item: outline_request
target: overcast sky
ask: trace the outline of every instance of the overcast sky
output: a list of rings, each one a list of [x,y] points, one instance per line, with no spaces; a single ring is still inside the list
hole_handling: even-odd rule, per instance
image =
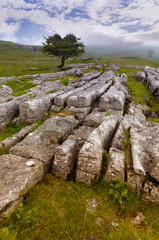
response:
[[[62,37],[69,33],[74,33],[78,38],[79,36],[84,44],[91,45],[131,46],[151,45],[155,45],[159,46],[159,0],[0,0],[0,40],[7,40],[27,44],[42,44],[43,40],[43,35],[47,37],[55,33],[59,33]]]

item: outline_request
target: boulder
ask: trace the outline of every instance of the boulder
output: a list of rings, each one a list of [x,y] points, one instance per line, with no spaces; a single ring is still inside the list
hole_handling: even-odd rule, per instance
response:
[[[146,82],[146,76],[145,72],[141,71],[139,71],[136,75],[135,77],[137,81],[141,82],[145,84]]]
[[[59,176],[64,179],[67,179],[70,174],[74,172],[73,171],[76,163],[77,157],[77,152],[78,154],[77,147],[78,143],[77,138],[72,139],[68,138],[67,140],[63,142],[63,144],[57,147],[55,151],[55,157],[52,166],[52,174]]]
[[[19,118],[21,122],[26,123],[24,122],[30,123],[34,123],[38,121],[46,118],[46,115],[49,110],[51,106],[51,101],[49,97],[42,97],[44,98],[30,100],[23,102],[19,105],[20,111]]]
[[[94,128],[87,126],[80,126],[79,128],[74,130],[73,132],[73,136],[77,137],[78,141],[78,146],[77,144],[78,150],[79,151],[82,147],[83,145],[89,137],[92,132],[94,129]]]
[[[76,181],[80,182],[84,182],[90,184],[90,183],[99,179],[100,173],[102,167],[103,161],[103,157],[104,149],[108,149],[111,143],[113,137],[115,133],[117,127],[118,121],[116,117],[111,117],[109,116],[100,126],[93,131],[81,149],[78,156],[77,166],[76,177]]]
[[[47,119],[43,125],[39,126],[37,130],[42,132],[47,136],[53,139],[53,141],[58,142],[60,143],[64,141],[79,124],[79,121],[77,120],[72,116],[61,117],[59,116],[52,116],[51,118]]]
[[[12,100],[12,101],[4,103],[1,103],[0,106],[0,128],[4,127],[5,125],[6,124],[10,122],[16,117],[18,116],[19,112],[19,106],[16,102]]]
[[[130,132],[131,136],[132,155],[133,161],[133,168],[135,173],[145,175],[148,173],[159,182],[159,140],[158,135],[159,137],[159,124],[153,124],[155,125],[151,127],[143,126],[143,127],[139,129],[135,128],[131,128]]]
[[[124,83],[123,81],[122,83],[122,78],[116,77],[115,80],[114,86],[118,91],[122,91],[125,95],[126,98],[129,98],[130,96],[130,91]]]
[[[6,85],[2,85],[1,87],[0,85],[0,103],[4,103],[12,99],[14,97],[10,96],[13,94],[13,91],[10,87]]]
[[[51,166],[54,155],[55,148],[59,145],[55,142],[50,141],[53,140],[43,134],[44,133],[37,130],[32,133],[29,133],[27,137],[22,141],[10,149],[10,153],[15,155],[23,157],[29,159],[35,158],[43,163],[44,172],[47,173],[47,172]]]
[[[122,91],[116,90],[118,89],[114,86],[111,86],[110,88],[100,99],[99,107],[100,111],[107,111],[108,109],[121,110],[119,111],[123,110],[122,111],[124,110],[125,99],[125,95]]]
[[[112,85],[112,81],[107,82],[109,83],[104,83],[101,81],[102,82],[98,82],[91,87],[90,87],[83,91],[69,97],[67,102],[68,106],[68,107],[72,107],[81,108],[91,107],[93,102],[94,101],[100,97],[106,90],[107,89]]]
[[[148,67],[145,67],[144,70],[146,72],[138,72],[136,75],[136,80],[141,82],[144,83],[151,93],[155,96],[156,96],[157,100],[159,99],[159,70],[157,69],[152,68]]]
[[[57,96],[55,96],[54,100],[54,104],[58,106],[64,106],[64,105],[67,100],[67,105],[69,105],[67,99],[71,96],[75,94],[75,95],[78,94],[79,91],[80,93],[84,91],[85,89],[89,88],[95,84],[98,83],[99,79],[95,79],[87,83],[84,82],[86,81],[82,81],[78,82],[75,84],[74,85],[75,88],[73,88],[68,91],[64,92],[61,94]],[[70,106],[72,106],[71,104]]]
[[[125,179],[125,153],[122,151],[115,148],[110,148],[109,153],[108,161],[108,165],[104,178],[104,180],[108,181],[112,181],[118,178],[119,178],[124,181]]]
[[[107,116],[106,112],[101,112],[95,111],[97,112],[93,112],[86,117],[83,123],[84,126],[97,127],[105,120]]]
[[[91,107],[82,108],[70,107],[69,108],[72,112],[73,110],[73,114],[74,113],[76,118],[81,122],[83,122],[84,118],[91,112]]]
[[[88,73],[83,74],[83,76],[78,80],[76,81],[81,82],[81,81],[84,82],[82,81],[87,82],[91,81],[91,80],[99,77],[101,73],[99,72],[92,72]]]
[[[65,117],[54,116],[45,121],[44,125],[39,126],[37,130],[32,133],[29,133],[27,137],[22,141],[12,148],[10,149],[10,153],[30,159],[35,158],[39,160],[43,163],[44,167],[44,172],[46,173],[49,169],[51,167],[52,163],[55,153],[55,149],[58,145],[58,141],[60,143],[65,140],[74,128],[78,125],[78,121],[71,116]]]
[[[36,159],[31,159],[29,160],[25,158],[15,155],[14,155],[8,154],[10,155],[6,155],[0,156],[0,162],[1,166],[0,171],[0,187],[1,191],[0,194],[0,215],[1,217],[5,217],[11,213],[16,208],[18,203],[21,199],[23,195],[27,193],[28,190],[41,180],[44,174],[43,168],[43,164],[39,161]]]

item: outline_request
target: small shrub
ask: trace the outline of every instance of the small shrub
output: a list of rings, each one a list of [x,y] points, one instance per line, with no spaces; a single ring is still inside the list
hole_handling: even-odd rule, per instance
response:
[[[23,225],[32,225],[30,226],[36,225],[36,224],[38,220],[35,216],[36,214],[36,209],[33,209],[26,212],[24,208],[23,203],[21,203],[16,213],[15,214],[15,218],[16,218],[23,221]]]
[[[120,179],[116,179],[113,184],[112,182],[109,187],[109,191],[108,194],[112,197],[114,201],[118,203],[121,209],[124,209],[124,204],[125,200],[127,200],[128,193],[127,182],[125,182]]]
[[[61,84],[65,86],[68,86],[69,84],[69,79],[70,78],[66,77],[62,79],[61,80]]]

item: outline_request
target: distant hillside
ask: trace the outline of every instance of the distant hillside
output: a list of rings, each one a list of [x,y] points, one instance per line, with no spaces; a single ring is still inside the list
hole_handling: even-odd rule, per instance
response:
[[[159,48],[152,46],[133,48],[120,48],[116,47],[100,46],[96,46],[90,45],[92,46],[85,46],[85,52],[84,56],[95,56],[114,57],[135,56],[153,59],[159,61]],[[18,51],[23,49],[29,51],[40,51],[42,46],[36,45],[26,45],[12,42],[8,41],[4,41],[0,40],[0,51],[2,51],[6,49],[9,50],[16,50]]]
[[[152,46],[133,48],[119,48],[115,47],[99,46],[86,46],[86,51],[85,55],[90,56],[104,56],[104,57],[108,56],[112,57],[131,56],[137,56],[141,57],[154,59],[158,61],[159,61],[159,48]]]
[[[5,47],[9,48],[7,47],[14,49],[14,50],[18,50],[18,48],[20,48],[30,51],[39,51],[41,50],[41,46],[33,45],[26,45],[12,42],[8,41],[4,41],[0,40],[0,46],[4,47],[5,49]]]

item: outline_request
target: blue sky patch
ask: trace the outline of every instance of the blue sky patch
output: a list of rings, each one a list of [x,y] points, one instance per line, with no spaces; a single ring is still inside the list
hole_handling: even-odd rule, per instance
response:
[[[88,14],[84,11],[79,9],[73,9],[70,13],[65,15],[65,19],[67,19],[79,17],[85,19],[91,19]]]
[[[134,25],[131,25],[123,27],[121,28],[127,31],[129,33],[137,32],[138,31],[143,30],[145,32],[150,30],[151,26],[150,25],[144,26],[142,26],[138,24]]]

